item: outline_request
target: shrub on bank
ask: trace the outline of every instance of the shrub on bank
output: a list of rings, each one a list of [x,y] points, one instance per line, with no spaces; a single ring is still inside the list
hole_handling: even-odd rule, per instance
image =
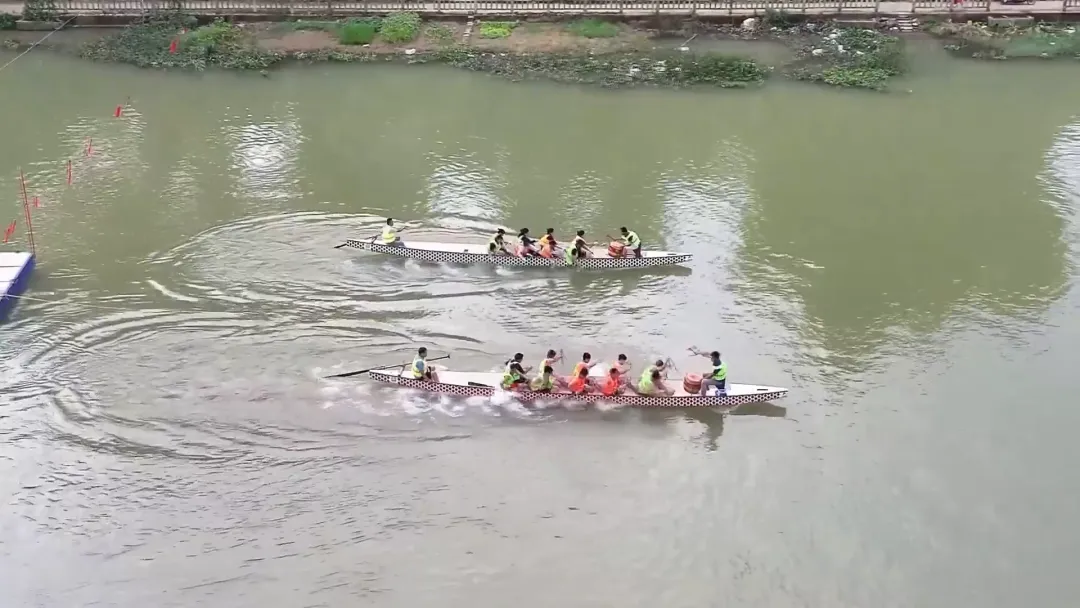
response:
[[[0,13],[0,31],[7,30],[12,30],[16,29],[17,16],[13,14],[5,13]]]
[[[379,33],[383,40],[390,43],[399,43],[410,42],[416,39],[419,35],[422,22],[420,17],[417,13],[408,12],[394,14],[383,19]]]
[[[506,38],[510,36],[513,30],[517,26],[517,22],[481,22],[479,29],[480,38],[493,39],[497,39]]]
[[[340,29],[339,38],[340,43],[346,45],[360,45],[369,44],[374,40],[379,28],[379,24],[371,20],[350,20],[343,24]]]

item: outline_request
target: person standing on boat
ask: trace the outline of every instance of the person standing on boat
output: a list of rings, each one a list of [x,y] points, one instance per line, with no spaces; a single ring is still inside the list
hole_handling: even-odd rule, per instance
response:
[[[710,359],[712,366],[711,372],[702,375],[703,378],[700,391],[700,396],[706,396],[709,386],[716,386],[720,395],[726,394],[726,382],[727,368],[726,364],[722,361],[720,353],[717,350],[707,354],[694,349],[690,349],[695,355],[704,356]]]
[[[585,232],[584,230],[578,230],[572,244],[573,248],[577,249],[579,257],[592,257],[592,252],[584,238]]]
[[[529,230],[528,228],[522,228],[519,232],[518,237],[519,241],[518,254],[521,257],[533,256],[537,255],[535,247],[536,241],[528,236]]]
[[[639,258],[642,257],[641,251],[642,245],[641,241],[636,232],[628,230],[625,226],[620,228],[622,239],[627,248],[631,249],[634,253],[635,257]]]
[[[556,384],[556,380],[554,376],[554,369],[549,365],[543,367],[541,375],[530,381],[529,386],[530,390],[534,392],[551,392],[554,388]]]
[[[400,246],[403,244],[399,236],[397,236],[397,232],[392,218],[387,218],[386,224],[383,228],[381,238],[382,236],[382,244],[390,246]]]
[[[426,347],[420,347],[417,354],[412,363],[411,374],[414,379],[431,381],[432,382],[438,382],[438,377],[436,372],[432,366],[427,363],[427,351]]]
[[[488,244],[488,253],[493,255],[502,253],[505,254],[511,254],[506,250],[504,241],[505,233],[505,229],[499,228],[496,233],[491,239]]]
[[[524,353],[516,353],[513,359],[507,361],[501,384],[504,390],[512,390],[520,387],[527,382],[527,373],[530,368],[523,368],[521,364],[524,358]]]

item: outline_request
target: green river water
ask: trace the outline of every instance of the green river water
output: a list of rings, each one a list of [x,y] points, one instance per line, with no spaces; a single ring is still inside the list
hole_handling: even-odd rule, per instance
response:
[[[1080,585],[1070,572],[1080,550],[1074,425],[1080,338],[1076,209],[1080,198],[1080,74],[1072,64],[964,63],[916,46],[915,72],[894,95],[864,94],[776,82],[755,91],[615,91],[528,83],[433,67],[312,66],[259,75],[156,73],[32,52],[0,75],[2,225],[18,217],[18,167],[42,203],[36,214],[40,267],[31,289],[0,336],[0,606],[174,606],[959,607],[1072,606]],[[519,349],[536,361],[546,348],[674,359],[681,370],[695,369],[688,345],[724,351],[733,381],[791,387],[789,399],[725,416],[712,412],[526,410],[514,403],[439,399],[320,375],[405,360],[419,342],[463,369],[488,370]],[[572,274],[425,265],[332,248],[346,237],[374,235],[387,214],[420,224],[404,237],[477,242],[498,226],[587,230],[597,238],[628,224],[652,247],[694,253],[689,269]],[[73,158],[74,186],[65,188],[64,164]],[[130,98],[124,119],[111,113]]]

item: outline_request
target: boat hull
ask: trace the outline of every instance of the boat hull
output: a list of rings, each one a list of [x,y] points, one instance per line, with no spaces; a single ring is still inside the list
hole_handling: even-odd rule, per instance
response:
[[[597,251],[595,257],[580,258],[574,266],[567,266],[561,258],[525,257],[502,254],[488,254],[484,245],[460,244],[416,241],[406,241],[403,245],[394,246],[368,240],[357,240],[349,239],[342,246],[366,251],[435,263],[521,267],[558,268],[579,268],[593,270],[634,269],[683,264],[692,260],[692,254],[672,252],[644,251],[642,257],[610,257],[606,251]]]
[[[786,397],[788,390],[784,388],[733,384],[728,386],[728,394],[704,396],[687,394],[680,389],[671,396],[644,396],[631,393],[613,396],[605,396],[597,394],[575,395],[569,393],[518,391],[512,393],[516,399],[523,402],[542,401],[561,401],[579,403],[608,403],[641,408],[683,408],[687,407],[732,408],[748,404],[774,401]],[[404,371],[369,371],[371,379],[389,384],[431,392],[447,394],[463,397],[490,397],[503,390],[498,386],[502,374],[439,371],[439,382],[414,379]]]

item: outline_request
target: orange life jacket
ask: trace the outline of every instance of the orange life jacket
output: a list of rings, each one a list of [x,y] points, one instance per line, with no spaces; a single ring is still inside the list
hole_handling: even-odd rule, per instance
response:
[[[614,396],[618,391],[621,384],[621,377],[618,376],[614,377],[609,376],[602,389],[603,396]]]
[[[569,388],[572,393],[579,394],[586,392],[586,379],[579,376],[575,376],[569,383]]]
[[[552,246],[549,242],[545,242],[541,248],[540,253],[541,256],[547,258],[553,258],[552,250]]]
[[[587,369],[588,365],[584,362],[580,362],[575,365],[571,377],[576,378],[580,375],[582,369]]]

